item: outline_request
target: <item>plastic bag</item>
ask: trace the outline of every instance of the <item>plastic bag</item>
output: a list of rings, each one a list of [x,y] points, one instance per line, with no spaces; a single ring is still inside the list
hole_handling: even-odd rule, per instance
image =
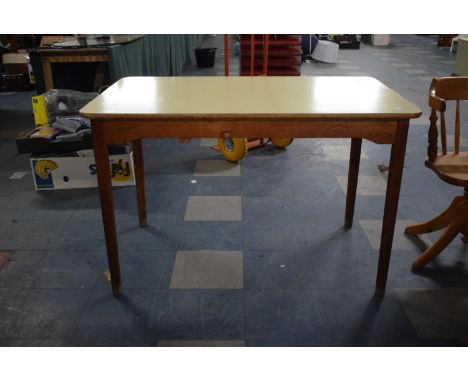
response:
[[[60,89],[52,89],[42,94],[45,101],[49,121],[54,120],[58,116],[75,115],[79,115],[79,110],[93,99],[98,96],[98,93],[90,92],[81,92],[72,90]]]

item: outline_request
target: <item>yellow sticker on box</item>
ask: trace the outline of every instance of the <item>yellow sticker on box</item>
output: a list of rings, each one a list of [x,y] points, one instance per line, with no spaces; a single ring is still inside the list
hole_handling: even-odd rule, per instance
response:
[[[45,101],[43,97],[40,95],[36,96],[32,96],[32,104],[35,122],[36,126],[46,124],[48,123],[48,119]]]

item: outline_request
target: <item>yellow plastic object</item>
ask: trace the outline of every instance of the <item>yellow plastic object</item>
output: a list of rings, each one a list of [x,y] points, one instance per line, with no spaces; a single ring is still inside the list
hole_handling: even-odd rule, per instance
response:
[[[270,140],[273,145],[277,148],[285,148],[290,145],[293,141],[293,138],[271,138]]]
[[[32,104],[35,122],[36,126],[42,125],[48,123],[48,119],[45,102],[43,97],[40,95],[36,96],[32,96]]]
[[[233,162],[237,162],[243,158],[246,154],[248,149],[247,142],[247,138],[218,138],[218,145],[220,151],[227,160]]]
[[[108,271],[107,269],[104,273],[104,277],[107,282],[111,282],[111,277],[109,269]]]

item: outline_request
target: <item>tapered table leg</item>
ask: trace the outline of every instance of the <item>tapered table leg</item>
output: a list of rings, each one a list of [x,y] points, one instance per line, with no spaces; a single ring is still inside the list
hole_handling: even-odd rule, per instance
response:
[[[380,247],[376,284],[375,294],[382,297],[385,292],[386,284],[390,259],[395,226],[403,170],[406,146],[409,120],[398,122],[397,131],[395,141],[392,145],[391,152],[388,177],[382,229]]]
[[[111,280],[112,290],[115,297],[121,294],[121,279],[117,240],[114,208],[113,204],[112,185],[110,171],[108,147],[106,143],[98,122],[92,121],[92,133],[98,183],[104,229]]]
[[[53,77],[51,63],[47,61],[42,61],[42,66],[44,82],[45,90],[47,91],[54,88]]]
[[[353,223],[354,210],[355,204],[356,192],[358,183],[358,179],[360,160],[361,153],[362,139],[360,138],[352,138],[351,141],[350,157],[347,188],[346,201],[346,205],[344,225],[345,228],[351,228]]]
[[[146,198],[145,191],[144,166],[142,140],[138,139],[133,141],[133,148],[135,171],[135,177],[139,220],[140,227],[145,227],[147,223]]]

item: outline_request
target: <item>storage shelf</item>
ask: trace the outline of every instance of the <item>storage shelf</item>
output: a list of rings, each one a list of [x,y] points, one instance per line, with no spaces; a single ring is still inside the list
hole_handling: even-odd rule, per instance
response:
[[[301,51],[301,38],[296,35],[269,35],[268,52],[268,64],[267,75],[272,76],[296,76],[300,75],[302,49]],[[240,75],[250,75],[251,55],[251,35],[241,35]],[[264,39],[262,35],[254,35],[254,75],[259,75],[263,74]]]

